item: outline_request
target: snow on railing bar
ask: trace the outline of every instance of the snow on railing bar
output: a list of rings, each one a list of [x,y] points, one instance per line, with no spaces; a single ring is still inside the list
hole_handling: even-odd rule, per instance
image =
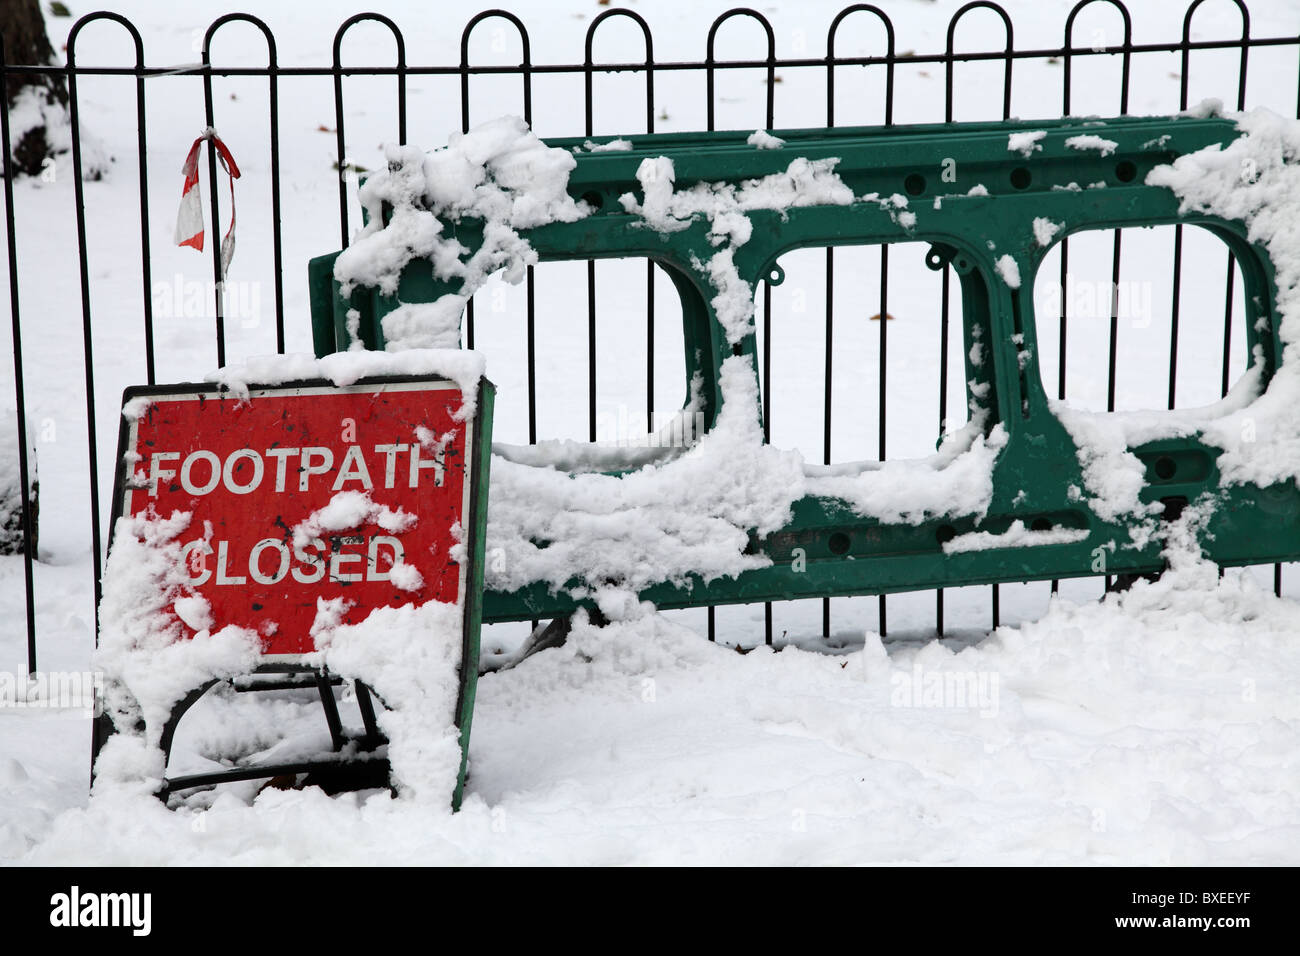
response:
[[[147,381],[169,376],[156,362],[151,287],[148,194],[153,173],[147,163],[145,123],[148,81],[170,82],[171,77],[202,78],[206,124],[218,126],[214,79],[252,76],[266,79],[276,351],[285,351],[284,272],[296,277],[305,263],[283,260],[279,90],[284,78],[331,78],[334,92],[335,158],[339,180],[338,230],[344,246],[349,242],[345,77],[395,77],[393,107],[398,143],[407,142],[407,79],[414,76],[459,77],[461,129],[470,129],[471,77],[512,75],[521,79],[521,113],[531,124],[534,76],[571,76],[583,80],[583,95],[572,103],[587,135],[592,135],[595,74],[631,73],[645,76],[643,131],[655,132],[657,75],[703,74],[707,126],[715,126],[716,72],[761,69],[768,81],[763,114],[746,121],[754,127],[802,126],[817,121],[811,109],[789,117],[776,115],[774,89],[779,70],[825,71],[825,125],[834,126],[838,70],[848,67],[880,68],[884,72],[883,123],[894,123],[896,66],[942,65],[946,118],[953,117],[956,64],[1002,63],[999,115],[1010,116],[1014,64],[1028,59],[1063,63],[1062,112],[1070,112],[1074,57],[1118,57],[1120,72],[1119,114],[1127,113],[1133,57],[1148,55],[1181,55],[1180,108],[1187,108],[1192,51],[1238,51],[1237,109],[1245,109],[1249,51],[1268,47],[1300,47],[1300,36],[1251,37],[1249,12],[1243,0],[1232,0],[1241,17],[1240,37],[1191,40],[1192,22],[1203,0],[1187,5],[1180,40],[1134,44],[1129,11],[1121,0],[1081,0],[1067,13],[1061,46],[1015,49],[1012,18],[996,3],[979,0],[961,6],[950,18],[943,52],[897,51],[895,25],[882,7],[864,2],[845,7],[829,22],[824,55],[777,56],[772,22],[755,10],[740,7],[721,14],[704,32],[706,55],[703,60],[655,60],[652,27],[637,12],[606,9],[587,26],[582,63],[533,63],[529,32],[520,17],[503,10],[486,10],[470,19],[461,33],[458,63],[407,63],[404,33],[396,23],[378,14],[362,13],[347,19],[334,34],[332,63],[319,66],[280,66],[273,31],[256,16],[232,12],[217,19],[204,32],[199,63],[147,66],[141,34],[128,18],[112,13],[92,13],[78,20],[68,36],[66,66],[9,63],[0,36],[0,76],[61,75],[68,85],[76,209],[87,436],[87,461],[95,603],[98,608],[103,543],[96,420],[94,310],[90,284],[91,258],[85,218],[79,77],[135,77],[141,281],[144,290],[142,344]],[[18,256],[23,231],[39,229],[39,223],[22,223],[14,208],[12,179],[5,178],[4,191],[18,448],[4,451],[19,458],[23,520],[28,529],[35,504],[28,496],[29,463]],[[133,42],[136,63],[127,67],[78,64],[77,41],[85,27],[100,21],[115,23]],[[261,32],[268,52],[266,66],[225,66],[213,61],[212,44],[220,28],[239,21]],[[473,64],[469,44],[474,29],[489,19],[507,21],[517,32],[524,53],[518,65]],[[395,46],[392,65],[346,65],[342,56],[343,39],[354,26],[372,21],[389,30]],[[596,62],[593,50],[597,31],[613,19],[630,19],[644,38],[644,58],[627,62]],[[823,459],[831,462],[835,253],[826,249],[825,359],[823,369]],[[878,426],[880,458],[886,457],[888,310],[888,249],[881,249],[879,313]],[[530,266],[526,279],[527,428],[530,442],[537,442],[537,342],[534,276]],[[958,51],[955,34],[965,17],[981,9],[1001,19],[1006,41],[1001,49]],[[587,403],[589,436],[596,440],[597,325],[594,261],[587,265]],[[1113,11],[1122,23],[1122,43],[1078,45],[1074,35],[1077,16],[1087,7]],[[763,33],[756,57],[725,60],[716,55],[715,40],[731,20],[753,20]],[[844,55],[836,52],[837,35],[850,18],[872,24],[886,44],[884,54]],[[655,409],[655,311],[653,266],[648,265],[645,290],[646,408]],[[1173,302],[1168,373],[1170,408],[1174,405],[1183,245],[1179,226],[1172,261]],[[949,273],[944,267],[938,347],[939,420],[947,416],[949,312]],[[37,671],[37,627],[33,591],[33,550],[29,534],[23,557],[28,671]],[[772,420],[770,287],[765,287],[762,367],[765,429]],[[1223,391],[1227,392],[1233,294],[1231,258],[1226,278]],[[226,330],[220,291],[215,292],[213,340],[217,364],[225,364]],[[210,152],[207,190],[214,233],[219,235],[220,199],[215,161]],[[1059,317],[1058,396],[1066,397],[1066,318],[1064,306]],[[1118,324],[1111,315],[1108,384],[1110,406],[1114,407]],[[1113,238],[1113,278],[1117,281],[1123,260],[1119,232]],[[469,303],[465,324],[466,346],[474,347],[474,302]],[[219,243],[213,243],[213,289],[221,290]],[[0,127],[5,158],[13,146],[8,113]],[[944,632],[943,593],[936,594],[936,629]],[[999,623],[998,589],[991,586],[992,623]],[[830,601],[823,600],[822,631],[830,634]],[[879,597],[879,631],[886,632],[886,598]],[[765,606],[765,639],[772,641],[772,607]],[[1063,286],[1068,262],[1068,240],[1060,245]],[[1274,569],[1274,589],[1281,593],[1281,565]],[[709,637],[714,637],[714,611],[708,610]],[[168,167],[156,174],[171,179],[176,171]]]

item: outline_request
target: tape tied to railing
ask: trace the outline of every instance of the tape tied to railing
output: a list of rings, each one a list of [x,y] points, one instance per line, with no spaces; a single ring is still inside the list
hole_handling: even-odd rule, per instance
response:
[[[192,144],[183,166],[184,184],[175,227],[175,241],[178,246],[187,246],[203,251],[205,232],[198,168],[198,158],[201,146],[205,140],[210,141],[223,168],[227,174],[230,186],[231,214],[229,226],[222,239],[220,252],[221,278],[225,279],[235,248],[235,221],[234,180],[240,177],[241,173],[230,151],[213,128],[207,128]]]

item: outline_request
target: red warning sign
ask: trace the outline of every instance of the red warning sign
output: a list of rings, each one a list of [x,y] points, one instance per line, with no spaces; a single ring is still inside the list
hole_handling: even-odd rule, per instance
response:
[[[281,658],[314,651],[311,629],[321,599],[346,601],[345,624],[361,621],[375,607],[462,600],[468,566],[455,558],[472,485],[465,472],[474,455],[472,429],[453,417],[462,407],[462,392],[450,381],[369,381],[346,387],[300,383],[252,389],[246,400],[215,390],[131,389],[126,394],[128,408],[148,405],[122,428],[124,472],[117,512],[124,515],[190,513],[190,523],[177,539],[188,592],[208,600],[211,630],[236,624],[261,633],[265,655]],[[178,614],[191,636],[197,623]]]

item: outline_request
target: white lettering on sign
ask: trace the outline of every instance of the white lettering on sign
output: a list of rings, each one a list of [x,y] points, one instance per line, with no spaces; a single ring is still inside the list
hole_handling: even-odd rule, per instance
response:
[[[409,487],[413,489],[418,487],[419,471],[424,468],[434,468],[435,486],[442,486],[444,482],[442,455],[438,454],[434,459],[427,461],[420,461],[420,445],[413,442],[410,446],[410,470]]]
[[[185,458],[180,470],[180,479],[182,487],[189,494],[199,496],[205,495],[214,490],[221,478],[221,468],[219,459],[213,452],[205,450],[199,450],[192,453]],[[200,486],[194,485],[192,473],[194,464],[198,461],[207,461],[209,469],[209,479],[207,484]]]
[[[240,449],[231,454],[226,460],[222,473],[223,482],[227,490],[239,495],[247,494],[256,489],[261,482],[263,476],[264,468],[262,457],[250,449]],[[235,475],[239,469],[238,463],[242,460],[249,460],[252,464],[252,478],[245,484],[241,485],[236,482]]]
[[[385,465],[385,489],[394,488],[396,455],[406,447],[399,444],[385,444],[375,446],[375,451],[384,453],[386,458]]]
[[[399,539],[384,535],[377,535],[370,539],[368,554],[368,570],[370,570],[369,580],[387,581],[392,579],[389,571],[379,571],[379,547],[386,546],[392,551],[391,558],[387,565],[389,569],[404,562],[405,555],[403,546]]]
[[[308,554],[304,548],[294,546],[294,557],[303,565],[310,567],[310,572],[301,567],[294,567],[291,574],[298,583],[310,584],[318,582],[324,574],[325,564],[320,555],[326,550],[326,546],[320,538],[313,537],[306,546],[315,549],[316,554]]]
[[[157,497],[159,484],[161,480],[175,477],[175,470],[165,470],[160,466],[169,461],[179,459],[181,455],[177,452],[162,452],[151,455],[149,478],[149,495]]]
[[[373,487],[365,461],[359,446],[351,445],[348,450],[340,467],[339,473],[333,485],[332,491],[339,491],[347,481],[360,481],[364,490],[371,490]]]
[[[149,495],[156,498],[161,482],[177,478],[185,493],[197,497],[207,496],[220,487],[235,495],[247,495],[259,488],[273,466],[275,493],[286,493],[291,460],[296,459],[299,493],[312,490],[312,480],[321,475],[326,482],[335,469],[335,454],[329,447],[314,446],[305,448],[273,447],[261,452],[251,448],[239,448],[222,460],[214,451],[199,449],[182,456],[180,452],[164,451],[150,453],[147,476]],[[374,458],[368,460],[362,445],[348,445],[330,487],[335,492],[351,486],[367,491],[375,488],[374,476],[382,469],[384,489],[393,489],[396,484],[400,457],[406,455],[407,488],[418,489],[423,476],[431,469],[434,487],[443,487],[445,480],[444,452],[438,448],[432,457],[423,457],[421,443],[373,445]],[[180,459],[179,469],[173,465]]]
[[[299,490],[305,492],[309,490],[309,483],[310,477],[330,471],[333,465],[333,452],[327,447],[314,446],[302,449],[301,456]],[[314,458],[319,458],[320,463],[316,465],[311,463]]]
[[[266,585],[276,583],[283,579],[288,572],[290,558],[288,549],[283,542],[272,539],[263,539],[254,546],[250,554],[249,565],[250,574],[257,583]],[[277,569],[274,573],[267,575],[261,570],[261,557],[264,552],[273,548],[278,552],[279,558]]]
[[[213,554],[213,550],[206,540],[196,539],[185,544],[181,549],[181,555],[182,563],[189,573],[189,582],[194,586],[200,586],[207,582],[211,575],[211,570],[207,567],[205,556]]]
[[[362,574],[358,572],[348,572],[341,569],[344,564],[352,564],[362,560],[362,555],[350,552],[335,551],[331,554],[330,567],[330,580],[336,582],[354,582],[362,580]]]
[[[271,448],[266,451],[266,455],[277,459],[276,471],[275,490],[278,494],[284,492],[288,457],[298,455],[300,450],[296,448]]]
[[[402,542],[395,536],[375,535],[369,538],[365,553],[350,551],[332,551],[320,537],[313,537],[304,547],[294,546],[279,538],[263,538],[253,545],[245,562],[231,557],[227,541],[217,541],[215,550],[207,540],[195,539],[183,545],[180,552],[181,564],[190,585],[197,587],[206,583],[213,577],[213,570],[207,566],[206,556],[216,554],[216,586],[245,585],[248,578],[261,585],[275,585],[289,577],[302,584],[314,584],[322,581],[327,570],[330,582],[390,581],[392,568],[404,562],[405,552]],[[362,543],[364,536],[344,539],[344,543]]]
[[[232,576],[227,573],[228,555],[228,541],[219,541],[217,552],[217,570],[216,585],[241,585],[247,583],[246,577],[241,575]]]

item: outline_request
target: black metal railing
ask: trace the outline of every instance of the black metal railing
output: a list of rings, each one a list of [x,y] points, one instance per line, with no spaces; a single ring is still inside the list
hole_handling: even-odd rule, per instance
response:
[[[386,16],[363,12],[346,20],[334,34],[332,62],[326,66],[280,66],[273,31],[256,16],[234,12],[216,19],[203,34],[200,62],[183,66],[147,67],[141,33],[125,16],[96,12],[78,20],[67,37],[65,66],[9,64],[0,40],[0,76],[50,74],[62,76],[69,91],[87,435],[86,458],[95,607],[100,603],[103,541],[96,414],[96,342],[83,176],[80,83],[91,77],[134,77],[141,278],[143,293],[141,344],[148,383],[169,374],[157,364],[151,274],[147,97],[151,84],[201,77],[206,124],[219,125],[213,87],[223,78],[252,77],[266,80],[276,348],[285,351],[284,275],[304,276],[305,261],[283,261],[279,96],[282,81],[316,78],[332,79],[340,243],[350,238],[346,82],[349,77],[393,77],[397,85],[392,107],[397,142],[407,142],[407,81],[414,77],[459,78],[461,129],[471,126],[471,77],[508,76],[521,80],[520,112],[532,123],[534,77],[567,76],[582,80],[582,101],[573,103],[573,127],[537,130],[542,136],[575,134],[580,106],[583,133],[592,135],[595,78],[609,74],[644,75],[644,132],[656,131],[656,78],[669,74],[702,75],[706,126],[715,128],[718,71],[762,70],[767,85],[762,114],[749,119],[767,129],[808,125],[816,119],[812,110],[783,118],[775,112],[778,71],[824,72],[826,125],[836,124],[835,101],[848,67],[884,72],[883,123],[895,122],[895,72],[900,67],[938,66],[943,69],[944,119],[952,121],[957,65],[1000,62],[1003,78],[997,90],[979,89],[989,104],[985,119],[1011,116],[1014,65],[1028,59],[1062,64],[1062,112],[1069,114],[1076,59],[1101,57],[1119,67],[1118,114],[1128,112],[1132,64],[1144,56],[1181,56],[1180,100],[1168,108],[1187,109],[1191,55],[1199,51],[1235,51],[1239,57],[1236,108],[1246,108],[1249,53],[1274,46],[1300,51],[1300,35],[1251,37],[1248,7],[1240,0],[1227,0],[1241,13],[1239,36],[1192,41],[1192,21],[1205,0],[1195,0],[1186,8],[1180,40],[1134,44],[1129,10],[1118,0],[1082,0],[1067,13],[1060,46],[1016,50],[1011,17],[996,3],[978,0],[960,7],[949,20],[944,51],[936,53],[897,52],[894,22],[880,5],[861,3],[846,7],[828,24],[824,56],[778,57],[772,23],[757,10],[738,7],[719,16],[708,27],[703,61],[656,61],[651,26],[631,9],[607,9],[591,20],[584,37],[582,63],[534,63],[528,29],[517,15],[490,9],[471,17],[461,33],[458,64],[409,64],[402,29]],[[30,516],[28,446],[18,248],[27,225],[15,214],[13,181],[5,178],[4,193],[19,464],[25,518]],[[86,26],[106,21],[124,29],[134,48],[131,66],[85,66],[78,61],[78,42]],[[825,250],[825,339],[822,456],[832,462],[832,377],[834,358],[836,251]],[[265,38],[266,66],[221,66],[210,55],[215,36],[232,22],[251,25]],[[513,65],[471,63],[471,39],[476,29],[491,19],[509,24],[518,34],[523,57]],[[370,21],[391,32],[395,55],[392,65],[344,65],[341,45],[351,29]],[[886,458],[889,247],[881,247],[879,297],[869,308],[879,309],[878,455]],[[631,62],[597,63],[593,51],[596,34],[613,19],[628,19],[644,37],[644,58]],[[596,440],[598,317],[595,262],[587,263],[587,403],[589,439]],[[526,274],[527,434],[537,442],[537,330],[534,268]],[[957,28],[969,14],[982,9],[1001,20],[1006,36],[1002,49],[963,52],[956,48]],[[762,56],[727,61],[717,55],[718,32],[731,20],[752,20],[763,30]],[[1111,11],[1120,22],[1122,41],[1099,48],[1075,42],[1076,17],[1088,6]],[[948,416],[950,275],[944,267],[940,302],[938,374],[940,428]],[[881,55],[840,55],[835,44],[850,16],[876,24],[885,44]],[[646,417],[655,408],[655,268],[647,266],[645,291]],[[1178,348],[1183,229],[1177,228],[1172,266],[1173,306],[1170,320],[1169,407],[1173,408]],[[770,429],[773,411],[771,286],[762,289],[762,370],[765,428]],[[218,365],[228,358],[218,242],[213,242],[211,261],[215,316],[213,337]],[[37,626],[33,596],[33,550],[29,533],[24,560],[28,670],[36,671]],[[1233,304],[1233,262],[1228,260],[1222,391],[1227,392]],[[1115,408],[1116,357],[1121,347],[1117,316],[1112,308],[1109,331],[1108,405]],[[215,155],[209,150],[208,196],[213,234],[220,236],[221,204]],[[1063,298],[1059,324],[1058,396],[1066,398],[1066,311]],[[1112,282],[1118,282],[1123,261],[1119,232],[1113,237]],[[475,311],[471,301],[465,325],[465,346],[475,346]],[[0,131],[5,156],[11,155],[11,124],[6,113]],[[1267,92],[1275,111],[1288,86],[1270,82]],[[935,629],[944,631],[944,594],[936,592]],[[991,620],[999,623],[999,591],[991,587]],[[1065,284],[1069,241],[1061,243],[1060,275]],[[772,605],[765,607],[765,640],[772,642]],[[823,600],[822,630],[831,632],[831,605]],[[886,598],[879,597],[879,631],[886,632]],[[715,634],[714,608],[708,608],[709,638]],[[1274,567],[1274,588],[1281,592],[1281,566]],[[1300,80],[1297,76],[1295,114],[1300,117]]]

